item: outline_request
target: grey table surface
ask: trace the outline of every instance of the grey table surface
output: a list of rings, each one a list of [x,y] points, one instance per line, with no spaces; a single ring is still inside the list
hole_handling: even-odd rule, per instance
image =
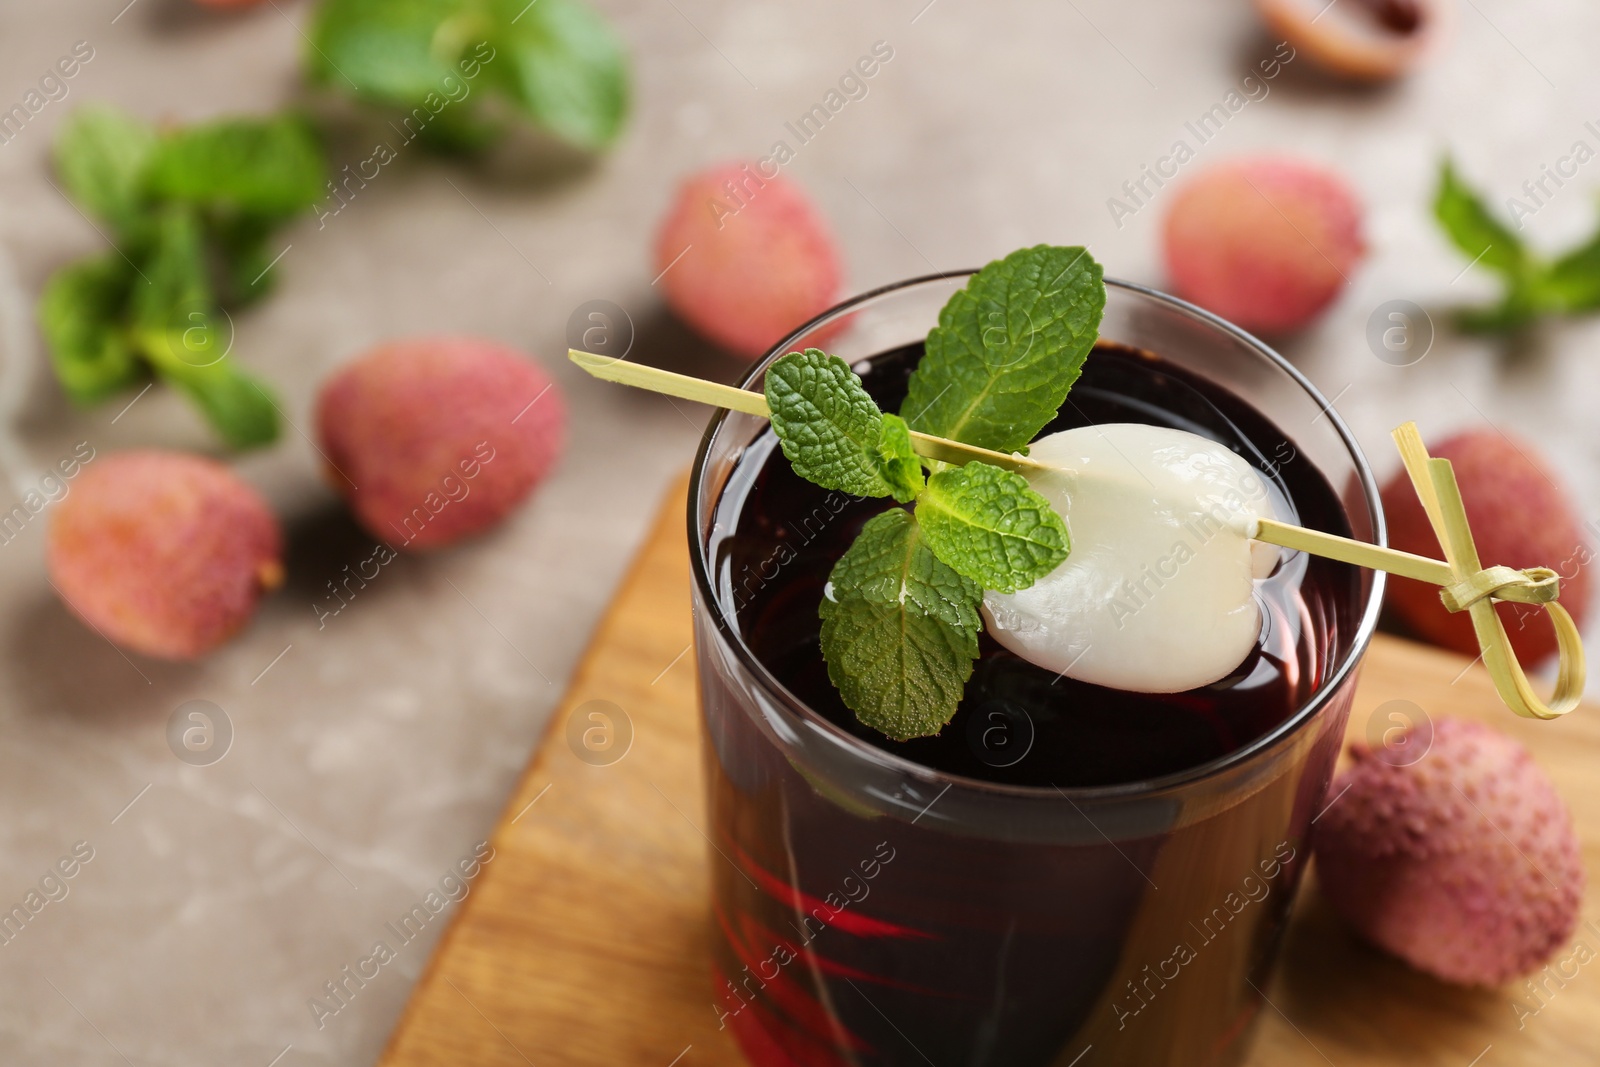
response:
[[[776,2],[600,0],[634,54],[636,112],[614,153],[585,167],[516,149],[484,169],[405,154],[324,227],[309,217],[288,233],[280,292],[237,320],[240,355],[280,387],[292,429],[277,448],[236,462],[282,514],[291,543],[289,581],[241,637],[199,665],[171,665],[123,655],[64,612],[42,572],[45,513],[0,551],[0,911],[17,904],[80,841],[94,856],[0,953],[0,1062],[14,1065],[365,1064],[375,1059],[444,921],[436,921],[335,1017],[317,1021],[307,1002],[486,836],[663,491],[689,459],[706,412],[582,380],[562,359],[569,314],[588,299],[612,299],[638,327],[637,353],[729,379],[736,369],[662,314],[647,248],[678,177],[713,160],[762,155],[879,40],[894,57],[789,165],[836,224],[854,291],[930,270],[975,265],[1029,242],[1088,243],[1113,275],[1160,285],[1160,199],[1117,227],[1105,203],[1273,50],[1244,0]],[[1252,150],[1290,151],[1339,165],[1369,205],[1370,258],[1330,315],[1283,348],[1329,395],[1383,470],[1392,470],[1387,429],[1414,416],[1430,435],[1487,422],[1538,440],[1591,518],[1600,514],[1600,437],[1595,432],[1600,320],[1553,325],[1513,352],[1442,329],[1427,359],[1404,369],[1380,362],[1364,340],[1372,310],[1397,297],[1437,310],[1487,291],[1437,235],[1426,210],[1439,154],[1448,146],[1500,202],[1590,132],[1600,81],[1592,60],[1600,9],[1577,0],[1472,0],[1459,6],[1453,42],[1421,76],[1384,90],[1337,88],[1297,61],[1233,119],[1185,171]],[[231,18],[196,12],[183,0],[8,0],[0,17],[0,106],[10,107],[78,40],[95,49],[83,71],[0,152],[0,503],[7,507],[81,441],[102,453],[142,445],[212,450],[207,433],[177,398],[155,389],[128,409],[71,410],[46,371],[30,307],[49,271],[104,242],[54,186],[45,160],[55,129],[73,107],[93,99],[176,120],[274,108],[296,98],[306,3],[280,0]],[[574,426],[565,462],[528,507],[490,536],[448,552],[398,561],[336,617],[317,622],[326,582],[372,550],[322,480],[306,431],[318,380],[382,337],[436,332],[489,334],[534,352],[566,391]],[[236,734],[226,758],[208,767],[180,763],[165,740],[172,710],[197,698],[222,707]],[[1535,242],[1571,241],[1593,221],[1595,168],[1573,181],[1527,224]]]

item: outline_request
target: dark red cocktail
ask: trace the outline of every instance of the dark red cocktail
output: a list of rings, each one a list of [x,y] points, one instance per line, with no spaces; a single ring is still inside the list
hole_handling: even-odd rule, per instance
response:
[[[829,571],[865,521],[893,504],[827,491],[794,475],[764,424],[737,416],[714,423],[698,466],[693,515],[699,650],[706,733],[719,984],[712,1007],[755,1064],[1212,1064],[1238,1060],[1307,851],[1306,840],[1338,751],[1355,664],[1370,632],[1379,592],[1372,573],[1294,553],[1259,588],[1264,620],[1259,648],[1229,678],[1203,689],[1168,695],[1126,693],[1060,677],[1018,658],[987,637],[959,713],[938,737],[895,743],[856,722],[828,681],[818,646],[818,607]],[[1370,539],[1381,535],[1367,471],[1336,420],[1278,357],[1202,313],[1153,294],[1112,284],[1102,336],[1124,343],[1097,347],[1053,429],[1135,421],[1181,428],[1227,444],[1258,469],[1284,513],[1302,525]],[[918,281],[860,301],[842,347],[883,409],[898,407],[921,345],[889,344],[899,323],[914,337],[918,303],[933,307],[966,276]]]

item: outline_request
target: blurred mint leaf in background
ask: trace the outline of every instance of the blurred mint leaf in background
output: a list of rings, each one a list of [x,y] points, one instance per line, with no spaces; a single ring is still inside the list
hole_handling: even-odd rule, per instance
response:
[[[1465,183],[1449,157],[1441,162],[1439,184],[1434,199],[1434,213],[1448,239],[1475,265],[1489,270],[1503,278],[1504,290],[1498,303],[1486,307],[1459,309],[1455,321],[1465,331],[1479,333],[1504,333],[1524,328],[1543,315],[1585,313],[1600,309],[1600,233],[1551,261],[1531,251],[1513,229],[1499,219],[1480,194]]]
[[[145,178],[159,142],[153,125],[107,106],[91,105],[78,109],[65,121],[54,145],[54,165],[68,193],[87,211],[120,229],[134,222],[145,200]]]
[[[404,105],[422,102],[429,93],[443,93],[447,78],[461,76],[456,66],[459,55],[445,55],[436,50],[435,39],[448,21],[463,13],[467,5],[459,0],[328,0],[317,8],[310,31],[311,47],[305,56],[312,80],[336,84],[368,100]]]
[[[1593,311],[1600,307],[1600,232],[1588,241],[1564,254],[1551,263],[1541,280],[1541,287],[1548,302],[1557,309],[1569,313]]]
[[[438,147],[478,149],[502,132],[495,113],[511,111],[558,138],[584,150],[602,150],[620,134],[628,109],[630,93],[626,54],[604,17],[578,0],[322,0],[313,19],[305,64],[313,81],[362,100],[411,112],[416,131]]]
[[[163,343],[148,338],[148,351],[160,377],[187,395],[231,448],[244,450],[272,443],[280,433],[278,410],[265,385],[224,357],[218,332],[197,327],[192,335],[188,331],[168,332]],[[206,354],[213,354],[216,362],[203,363]]]
[[[236,216],[231,218],[213,219],[210,224],[211,251],[219,302],[226,307],[242,307],[267,295],[275,286],[278,268],[276,264],[283,247],[272,240],[283,221],[252,216]]]
[[[39,304],[39,318],[57,376],[72,401],[82,405],[95,404],[147,377],[121,324],[121,315],[134,283],[142,283],[131,265],[115,252],[85,259],[60,270],[48,281]]]
[[[325,197],[326,166],[321,148],[309,124],[298,115],[287,114],[261,119],[233,119],[180,129],[164,137],[154,155],[146,181],[154,198],[180,200],[217,214],[282,220],[307,209]]]
[[[1446,158],[1442,164],[1434,211],[1446,234],[1459,250],[1481,265],[1509,278],[1516,278],[1529,270],[1528,255],[1520,239],[1494,216],[1480,196],[1462,181],[1451,159]]]
[[[267,387],[241,370],[233,356],[233,327],[225,307],[259,297],[272,282],[268,268],[280,253],[272,233],[325,196],[326,168],[320,144],[303,118],[290,114],[224,120],[162,130],[108,106],[89,106],[69,117],[55,145],[56,167],[66,190],[85,211],[108,224],[115,251],[65,266],[48,282],[37,309],[57,375],[73,402],[90,405],[154,376],[184,391],[221,438],[235,449],[267,444],[278,435],[279,411]]]
[[[529,6],[525,0],[497,0],[493,6],[501,13],[503,29],[494,42],[504,49],[519,103],[536,123],[577,146],[592,150],[604,148],[620,133],[628,108],[629,91],[625,52],[603,18],[581,0],[538,0]],[[506,17],[514,8],[519,14]]]
[[[207,276],[204,243],[199,221],[193,209],[175,204],[163,206],[154,217],[154,237],[143,258],[142,277],[133,287],[130,307],[135,328],[141,330],[160,330],[183,320],[191,309],[203,310],[210,304],[210,288]]]

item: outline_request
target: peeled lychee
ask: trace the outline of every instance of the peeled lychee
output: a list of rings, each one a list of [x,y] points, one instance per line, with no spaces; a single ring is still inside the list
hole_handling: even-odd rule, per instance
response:
[[[1402,747],[1376,750],[1355,746],[1353,767],[1331,785],[1333,800],[1314,828],[1318,878],[1329,903],[1360,935],[1426,973],[1456,984],[1492,986],[1536,969],[1563,945],[1576,926],[1585,880],[1570,812],[1523,746],[1484,725],[1467,720],[1447,719],[1411,728]],[[1386,753],[1428,747],[1425,731],[1432,730],[1431,745],[1420,760],[1385,759]]]
[[[1465,432],[1429,446],[1431,455],[1451,461],[1482,565],[1502,565],[1518,569],[1540,566],[1553,568],[1561,575],[1560,603],[1582,626],[1592,594],[1590,568],[1593,555],[1581,518],[1530,447],[1489,429]],[[1440,601],[1438,587],[1391,575],[1386,604],[1421,637],[1433,643],[1473,656],[1480,651],[1468,612],[1449,613]],[[1406,473],[1402,470],[1383,486],[1382,499],[1392,548],[1442,559],[1441,549]],[[1496,606],[1519,660],[1529,668],[1557,651],[1556,634],[1541,607],[1503,602]]]
[[[1293,48],[1305,52],[1314,63],[1339,76],[1361,81],[1381,81],[1406,73],[1432,48],[1442,34],[1450,6],[1440,0],[1351,0],[1337,4],[1322,0],[1256,0],[1256,5],[1273,35],[1288,41]]]
[[[51,580],[68,606],[100,633],[118,645],[156,657],[178,660],[197,658],[225,641],[248,622],[262,593],[283,582],[282,539],[275,517],[258,493],[221,463],[193,455],[152,450],[118,453],[88,464],[57,507],[48,532],[47,563]]]
[[[1360,205],[1343,179],[1326,169],[1293,159],[1265,157],[1233,160],[1201,174],[1177,192],[1165,220],[1164,243],[1167,269],[1178,294],[1249,331],[1279,335],[1306,325],[1333,301],[1365,254]]]
[[[689,178],[681,187],[657,237],[654,269],[673,311],[702,334],[736,354],[756,358],[802,324],[829,308],[839,295],[842,274],[835,241],[823,216],[799,186],[774,170],[771,177],[764,176],[759,165],[730,163],[712,168]]]
[[[523,502],[556,462],[564,446],[566,417],[563,397],[548,375],[528,357],[498,342],[471,338],[431,338],[385,343],[339,371],[321,388],[315,417],[331,484],[347,498],[358,520],[370,533],[397,548],[424,549],[442,546],[487,530]]]

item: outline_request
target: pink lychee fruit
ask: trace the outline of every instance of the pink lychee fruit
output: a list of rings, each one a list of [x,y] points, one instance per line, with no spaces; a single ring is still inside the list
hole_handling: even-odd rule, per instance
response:
[[[551,469],[565,445],[566,407],[558,387],[535,362],[504,344],[476,338],[444,337],[393,341],[380,346],[338,371],[321,387],[315,417],[329,481],[347,499],[363,528],[397,548],[418,550],[440,547],[489,529],[522,503]]]
[[[1581,627],[1587,616],[1592,593],[1592,548],[1581,517],[1533,448],[1494,430],[1470,430],[1430,445],[1431,455],[1451,461],[1480,560],[1485,566],[1502,565],[1518,569],[1540,566],[1555,569],[1561,576],[1559,602]],[[1469,612],[1448,613],[1440,599],[1438,586],[1391,576],[1385,603],[1423,639],[1474,657],[1480,650]],[[1392,548],[1441,559],[1441,548],[1408,476],[1402,469],[1383,486],[1382,501]],[[1555,631],[1540,607],[1502,602],[1496,607],[1520,662],[1531,668],[1557,651]]]
[[[239,631],[251,617],[262,594],[283,583],[282,537],[276,520],[261,496],[227,467],[212,460],[183,453],[149,450],[114,454],[87,465],[57,507],[50,523],[47,547],[47,570],[61,597],[80,618],[117,645],[155,657],[176,660],[197,659]]]
[[[1268,334],[1283,334],[1308,324],[1334,300],[1365,254],[1360,205],[1343,178],[1321,167],[1289,158],[1259,157],[1224,162],[1192,180],[1177,192],[1165,220],[1164,241],[1167,270],[1178,294],[1247,330]]]
[[[1375,750],[1359,745],[1353,749],[1354,765],[1332,784],[1330,805],[1314,827],[1318,878],[1328,902],[1361,936],[1424,972],[1461,985],[1493,986],[1534,970],[1561,948],[1576,926],[1585,881],[1571,815],[1556,790],[1522,746],[1497,731],[1474,721],[1448,718],[1411,727],[1401,745]],[[1427,748],[1421,759],[1392,758],[1396,752],[1412,753]]]
[[[836,243],[827,222],[800,186],[777,172],[768,177],[754,164],[728,163],[698,173],[683,183],[660,229],[655,248],[655,269],[672,310],[700,333],[734,353],[754,359],[838,300],[842,272]],[[812,336],[807,343],[819,343],[824,337]]]

